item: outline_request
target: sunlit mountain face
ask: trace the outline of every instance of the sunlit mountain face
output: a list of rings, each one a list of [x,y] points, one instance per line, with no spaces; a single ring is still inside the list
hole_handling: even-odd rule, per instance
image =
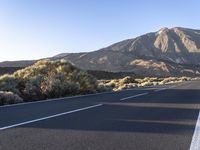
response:
[[[91,52],[79,53],[66,53],[60,54],[51,58],[52,59],[57,59],[66,58],[79,68],[86,70],[98,70],[114,72],[131,72],[148,76],[165,76],[198,75],[200,71],[200,30],[190,29],[178,27],[169,29],[167,28],[163,28],[156,32],[152,32],[135,38],[122,41],[102,49],[95,51]],[[5,67],[14,66],[18,66],[18,67],[30,65],[32,62],[30,61],[20,62],[5,62],[0,64],[0,66],[7,66]]]

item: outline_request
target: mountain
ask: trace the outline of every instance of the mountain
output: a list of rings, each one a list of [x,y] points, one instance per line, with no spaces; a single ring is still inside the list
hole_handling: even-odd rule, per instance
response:
[[[18,61],[5,61],[0,63],[0,67],[26,67],[31,65],[35,63],[37,61],[35,60],[20,60]]]
[[[176,27],[171,29],[163,28],[156,32],[152,32],[135,38],[122,41],[102,49],[95,51],[91,52],[75,53],[63,53],[51,58],[54,59],[58,59],[65,58],[80,68],[87,70],[96,70],[116,72],[132,72],[143,75],[148,76],[163,76],[198,75],[200,71],[200,30],[188,29],[186,28]]]
[[[125,40],[102,49],[93,52],[85,53],[65,54],[67,55],[62,54],[62,58],[66,58],[76,65],[83,69],[92,70],[99,70],[117,72],[135,72],[136,74],[149,75],[163,76],[178,75],[194,75],[199,73],[200,61],[200,30],[196,30],[177,27],[172,29],[164,28],[161,29],[157,32],[148,33],[144,35],[131,39]]]

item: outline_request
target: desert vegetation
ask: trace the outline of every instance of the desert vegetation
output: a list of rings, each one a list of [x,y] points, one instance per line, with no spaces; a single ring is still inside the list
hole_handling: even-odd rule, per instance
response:
[[[176,83],[180,82],[194,80],[199,78],[183,77],[167,77],[163,78],[157,77],[150,77],[140,78],[136,78],[133,76],[127,76],[121,79],[103,80],[99,80],[98,83],[103,86],[104,86],[108,89],[110,89],[114,91],[119,91],[125,89],[135,88],[137,87],[152,86],[168,84]]]
[[[7,92],[3,91],[5,92],[1,91],[0,92],[0,105],[12,104],[17,103],[23,102],[23,99],[16,94],[15,94],[12,92]]]
[[[32,101],[44,99],[53,98],[71,95],[94,93],[98,91],[98,84],[96,79],[91,75],[75,67],[66,60],[51,61],[49,60],[42,60],[37,62],[31,66],[17,71],[12,74],[6,74],[0,77],[0,105],[20,102],[25,101]],[[103,89],[101,87],[101,92]]]
[[[80,95],[99,92],[110,91],[119,91],[125,89],[140,87],[167,84],[180,82],[185,81],[193,80],[195,78],[185,77],[169,77],[165,78],[153,77],[138,78],[134,75],[127,76],[120,79],[108,79],[98,80],[87,72],[79,69],[74,66],[66,60],[64,59],[62,60],[53,61],[47,60],[42,60],[37,62],[31,66],[25,68],[17,71],[12,74],[7,74],[0,76],[0,105],[11,104],[30,101],[45,100],[45,99],[62,97],[66,96],[75,95]]]

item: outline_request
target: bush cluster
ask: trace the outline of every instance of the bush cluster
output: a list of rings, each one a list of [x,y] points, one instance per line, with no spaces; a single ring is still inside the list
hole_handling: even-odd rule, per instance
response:
[[[74,66],[66,60],[62,60],[53,61],[47,60],[42,60],[37,62],[31,66],[17,71],[12,74],[7,74],[0,77],[0,105],[16,103],[25,101],[29,101],[40,100],[44,99],[61,97],[71,95],[75,95],[84,94],[114,90],[115,91],[131,88],[155,85],[159,85],[180,82],[190,80],[193,78],[185,77],[176,78],[178,77],[158,78],[149,77],[138,79],[133,76],[128,76],[121,79],[105,80],[101,80],[97,81],[94,77],[86,72],[79,69]]]
[[[54,61],[46,60],[42,60],[37,62],[33,65],[24,69],[17,71],[10,75],[7,74],[0,77],[0,91],[8,91],[18,95],[24,99],[24,101],[40,100],[43,99],[60,97],[64,96],[82,94],[93,93],[98,91],[98,86],[97,81],[94,77],[83,71],[77,68],[70,63],[66,60],[60,60]]]
[[[12,104],[17,103],[23,102],[23,99],[16,94],[15,94],[11,92],[0,91],[0,105]]]
[[[151,86],[167,84],[180,82],[185,81],[192,80],[192,78],[188,77],[169,77],[165,78],[153,77],[147,77],[139,79],[136,78],[132,76],[128,76],[121,79],[109,80],[99,80],[99,84],[103,85],[107,88],[111,90],[118,91],[120,90],[133,88],[138,87]]]

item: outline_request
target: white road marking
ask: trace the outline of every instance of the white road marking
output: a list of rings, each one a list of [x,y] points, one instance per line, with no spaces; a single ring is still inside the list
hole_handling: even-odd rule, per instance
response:
[[[104,104],[96,104],[98,105],[94,105],[78,109],[66,112],[65,112],[58,114],[53,115],[45,117],[32,120],[28,121],[15,124],[3,127],[0,128],[0,131],[3,130],[16,127],[19,126],[32,123],[40,121],[49,119],[65,115],[81,111],[86,110],[93,108],[102,106]]]
[[[115,92],[104,92],[100,93],[90,94],[82,95],[70,96],[58,98],[50,99],[46,100],[42,100],[30,102],[24,102],[15,104],[11,104],[0,106],[0,108],[12,107],[15,106],[26,105],[31,104],[42,103],[54,101],[61,100],[67,100],[75,98],[79,98],[92,96],[106,94],[113,93]]]
[[[12,107],[15,106],[26,105],[31,104],[42,103],[54,101],[61,100],[68,100],[73,98],[77,98],[86,97],[98,95],[109,94],[116,93],[116,91],[112,91],[110,92],[104,92],[92,94],[82,95],[71,96],[58,98],[45,100],[42,100],[30,102],[26,102],[14,104],[12,104],[0,106],[0,108]],[[156,87],[151,86],[147,86],[145,87],[136,88],[126,89],[121,91],[117,91],[119,92],[135,90],[146,90],[152,88],[152,89]],[[185,83],[186,83],[188,82],[185,82],[178,84],[181,85]],[[175,87],[173,86],[169,87],[171,88]]]
[[[132,88],[130,89],[125,89],[121,91],[118,91],[104,92],[92,94],[81,95],[71,96],[64,97],[51,99],[46,100],[42,100],[30,102],[26,102],[14,104],[11,104],[0,106],[0,108],[12,107],[17,106],[26,105],[33,104],[42,103],[54,101],[61,100],[67,100],[75,98],[89,97],[92,96],[107,94],[117,93],[127,91],[141,90],[145,90],[150,88]]]
[[[192,140],[190,147],[190,150],[200,150],[200,111],[199,114],[196,125]]]
[[[147,92],[145,93],[143,93],[135,95],[128,97],[126,97],[119,100],[122,101],[133,98],[145,95],[150,94]]]
[[[157,92],[167,90],[167,88],[163,88],[155,90],[155,92]]]
[[[181,86],[184,84],[188,83],[186,82],[182,82],[184,83],[179,83],[178,85],[174,85],[167,88],[163,88],[155,90],[153,91],[156,92],[163,91],[169,89]],[[122,101],[123,101],[128,99],[137,97],[149,94],[147,91],[146,93],[142,93],[142,94],[135,95],[128,97],[126,97],[119,100]]]
[[[157,92],[166,90],[179,87],[187,83],[188,84],[187,82],[183,82],[181,83],[180,83],[176,85],[171,86],[166,88],[163,88],[159,89],[153,91],[156,92]],[[190,84],[188,85],[184,88],[189,88],[187,87],[192,86]]]

